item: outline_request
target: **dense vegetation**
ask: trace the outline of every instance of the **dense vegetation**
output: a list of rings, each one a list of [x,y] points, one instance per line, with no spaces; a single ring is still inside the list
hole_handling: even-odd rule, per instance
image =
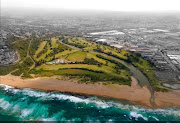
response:
[[[3,66],[0,66],[0,75],[5,75],[10,73],[11,72],[16,71],[14,70],[18,69],[19,63],[20,62],[23,62],[23,59],[24,61],[27,55],[27,52],[30,40],[28,39],[24,40],[26,39],[21,39],[17,37],[13,36],[10,36],[8,39],[9,45],[12,49],[13,50],[17,50],[18,54],[20,58],[20,59],[18,63],[14,64],[7,65]]]
[[[18,51],[20,57],[20,61],[22,61],[26,58],[29,44],[30,40],[31,39],[26,39],[28,40],[20,40],[12,44],[13,49]]]
[[[30,47],[29,52],[31,57],[34,55],[37,50],[39,45],[40,45],[41,41],[42,40],[44,39],[36,38],[32,38],[31,46]]]
[[[17,65],[6,65],[4,66],[0,66],[0,75],[6,75],[10,73],[11,72],[16,69]]]
[[[100,63],[93,58],[88,59],[90,58],[85,58],[83,63],[86,64],[92,65],[96,65],[101,64],[102,66],[102,63]]]
[[[98,81],[109,81],[118,82],[119,84],[125,82],[129,83],[128,85],[130,85],[130,73],[125,69],[123,69],[123,65],[116,63],[111,63],[110,60],[99,58],[94,54],[89,53],[84,51],[78,51],[70,48],[64,45],[59,43],[59,38],[51,38],[51,40],[45,40],[40,42],[33,55],[33,60],[34,58],[36,62],[36,66],[33,70],[29,71],[34,74],[41,76],[46,76],[57,75],[57,73],[62,74],[60,75],[74,76],[82,78],[86,78],[88,80],[93,82]],[[48,65],[44,64],[48,61],[51,61],[57,59],[57,58],[66,59],[71,62],[70,63],[54,65]],[[76,72],[63,73],[62,70],[67,71],[73,70],[73,71],[77,70],[86,71],[85,73],[81,72],[80,73]],[[98,80],[98,76],[97,78],[98,73],[101,76]],[[60,39],[65,39],[64,37],[62,38],[60,36]],[[92,74],[87,74],[89,72]],[[46,73],[48,72],[49,74]]]
[[[93,51],[108,55],[117,58],[126,62],[133,65],[143,72],[146,77],[152,82],[153,88],[157,91],[166,91],[166,89],[162,87],[159,83],[159,81],[154,74],[155,68],[149,63],[140,56],[140,54],[137,54],[113,47],[108,46],[106,43],[97,43],[90,41],[90,39],[79,37],[60,36],[53,38],[49,37],[39,38],[33,37],[30,39],[23,40],[18,38],[12,37],[13,40],[11,46],[13,49],[18,51],[20,58],[19,63],[12,65],[4,66],[0,66],[1,71],[0,72],[1,75],[5,75],[11,72],[13,75],[20,76],[24,78],[31,78],[30,73],[39,76],[48,76],[59,75],[73,77],[79,77],[81,82],[102,82],[123,84],[130,85],[130,73],[127,67],[120,63],[115,60],[105,57],[102,55],[91,53],[89,51],[93,52]],[[68,59],[69,63],[54,65],[48,65],[45,63],[56,59]],[[80,50],[70,48],[64,45],[59,42],[62,41],[67,44],[80,48]],[[27,56],[28,48],[29,47],[29,51],[30,56]],[[32,58],[35,62],[35,66],[33,64]],[[30,47],[28,45],[31,41]],[[35,67],[32,69],[31,67]]]
[[[79,82],[87,82],[85,83],[89,82],[91,83],[100,82],[104,82],[104,84],[111,84],[111,83],[115,84],[115,83],[117,84],[130,85],[130,81],[131,81],[130,79],[128,80],[120,77],[114,76],[109,75],[101,71],[96,71],[84,68],[64,68],[66,69],[50,70],[45,70],[39,69],[41,70],[34,70],[36,69],[31,70],[31,73],[34,74],[38,74],[40,76],[45,76],[62,75],[72,77],[79,77]]]
[[[117,68],[116,66],[116,69],[124,69],[128,70],[128,68],[122,64],[116,61],[105,57],[101,55],[95,55],[98,57],[102,59],[104,59],[112,63],[116,64]]]
[[[33,61],[28,57],[28,59],[27,57],[25,61],[24,59],[24,62],[20,64],[16,67],[17,70],[16,71],[11,74],[17,76],[23,75],[22,76],[22,77],[27,78],[31,78],[31,77],[28,72],[29,72],[30,67],[33,65]]]
[[[117,58],[126,62],[130,64],[131,64],[136,67],[148,78],[152,85],[155,91],[167,91],[167,89],[161,86],[159,81],[157,77],[155,76],[154,71],[157,69],[147,61],[146,60],[142,58],[140,54],[138,54],[131,52],[126,51],[113,47],[109,46],[105,43],[96,43],[92,41],[90,40],[92,39],[88,39],[77,37],[72,37],[67,40],[63,40],[64,43],[74,46],[76,46],[77,43],[78,45],[78,47],[82,47],[85,50],[89,51],[93,51],[101,53]],[[98,56],[98,55],[96,56],[102,58],[102,56]],[[111,63],[114,61],[110,61]]]

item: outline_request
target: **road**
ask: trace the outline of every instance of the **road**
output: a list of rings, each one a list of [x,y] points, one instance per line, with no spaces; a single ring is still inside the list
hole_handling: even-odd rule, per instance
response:
[[[165,62],[169,62],[168,63],[172,69],[173,71],[178,72],[179,72],[175,65],[174,65],[168,57],[168,56],[162,53],[162,50],[160,50],[160,53],[162,57],[167,61]]]

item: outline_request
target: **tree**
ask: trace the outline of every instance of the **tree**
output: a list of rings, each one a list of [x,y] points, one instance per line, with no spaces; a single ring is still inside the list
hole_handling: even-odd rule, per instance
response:
[[[107,60],[105,65],[108,66],[108,62]]]
[[[119,74],[122,72],[118,69],[116,69],[116,72]]]
[[[129,56],[128,53],[126,53],[123,55],[128,57]]]
[[[53,60],[55,60],[55,54],[52,59]]]
[[[98,63],[98,67],[102,67],[102,63]]]

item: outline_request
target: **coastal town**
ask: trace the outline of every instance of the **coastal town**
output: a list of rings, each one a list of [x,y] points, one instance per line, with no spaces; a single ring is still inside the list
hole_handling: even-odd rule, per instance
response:
[[[180,122],[180,13],[179,0],[77,0],[0,0],[0,102],[0,122],[82,122],[113,123],[130,122],[134,123],[139,122],[165,122],[167,123]]]
[[[17,51],[12,51],[8,44],[12,38],[20,38],[25,39],[33,35],[37,37],[44,37],[48,35],[57,34],[61,34],[76,35],[81,36],[87,38],[91,38],[91,41],[104,44],[131,52],[140,53],[142,58],[146,59],[151,63],[157,68],[156,75],[161,79],[165,79],[165,85],[174,84],[178,85],[176,82],[180,80],[180,42],[179,44],[180,36],[180,32],[178,29],[174,30],[169,28],[158,28],[158,26],[146,27],[130,28],[130,26],[126,28],[120,24],[115,20],[112,26],[107,23],[103,23],[107,26],[102,26],[102,21],[100,20],[105,18],[100,18],[102,19],[96,17],[92,18],[88,21],[88,27],[87,24],[86,19],[89,19],[89,17],[84,18],[79,22],[78,18],[73,17],[74,23],[71,22],[72,17],[68,16],[66,19],[62,17],[54,19],[50,19],[45,16],[42,18],[38,17],[38,18],[27,17],[25,18],[17,16],[10,16],[2,15],[2,22],[3,24],[1,28],[0,41],[0,61],[1,65],[9,64],[15,63],[18,59],[18,55]],[[57,58],[58,63],[67,63],[67,60],[58,60]],[[52,64],[57,61],[53,61],[46,64]],[[115,26],[117,28],[111,28]],[[96,21],[98,23],[93,23]],[[68,21],[65,20],[68,19]]]
[[[140,28],[136,29],[125,29],[121,32],[117,30],[98,32],[89,33],[85,36],[93,38],[93,41],[98,42],[109,45],[113,47],[119,48],[125,50],[137,53],[140,53],[142,57],[143,58],[147,60],[154,65],[158,70],[155,74],[161,79],[165,79],[169,81],[172,81],[171,84],[176,81],[180,80],[180,42],[179,44],[180,36],[180,32],[172,32],[168,30],[158,29],[153,29],[149,30],[146,28]],[[169,84],[165,83],[162,85],[169,87],[173,87],[171,88],[177,89],[180,87],[177,83],[176,86],[170,86]],[[165,45],[160,44],[158,43],[161,42]],[[167,39],[171,39],[172,40],[167,40]]]
[[[148,30],[145,28],[140,28],[138,29],[124,29],[124,32],[120,32],[116,30],[102,32],[88,33],[90,34],[85,37],[92,37],[93,39],[93,41],[98,42],[105,43],[113,47],[115,47],[129,51],[140,53],[144,59],[146,59],[155,64],[155,66],[161,70],[170,70],[178,72],[180,72],[180,63],[179,58],[180,50],[177,46],[179,45],[179,40],[180,32],[174,32],[173,35],[177,35],[175,36],[177,37],[173,36],[171,38],[175,38],[174,40],[176,39],[176,42],[171,43],[170,41],[167,45],[172,48],[170,49],[164,48],[165,47],[154,43],[152,44],[151,40],[155,40],[154,35],[162,35],[170,38],[170,37],[168,36],[170,32],[168,30],[156,29]],[[125,40],[128,36],[129,40]],[[174,50],[172,47],[174,46],[175,46]],[[136,35],[140,35],[141,36],[136,36]],[[152,36],[152,37],[149,36],[153,35]]]

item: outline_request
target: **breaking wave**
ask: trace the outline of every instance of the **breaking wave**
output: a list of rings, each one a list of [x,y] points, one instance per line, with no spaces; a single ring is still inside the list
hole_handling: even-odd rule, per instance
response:
[[[107,121],[116,121],[120,120],[129,121],[133,120],[138,121],[164,121],[171,120],[176,121],[180,120],[180,109],[175,108],[165,109],[157,109],[153,110],[144,108],[136,105],[124,105],[118,102],[112,101],[114,100],[108,101],[101,100],[96,97],[90,97],[86,98],[82,96],[73,96],[69,94],[51,92],[47,92],[37,91],[30,89],[17,89],[0,83],[0,94],[2,95],[0,98],[0,120],[4,120],[3,119],[2,115],[12,116],[18,120],[49,121]]]

